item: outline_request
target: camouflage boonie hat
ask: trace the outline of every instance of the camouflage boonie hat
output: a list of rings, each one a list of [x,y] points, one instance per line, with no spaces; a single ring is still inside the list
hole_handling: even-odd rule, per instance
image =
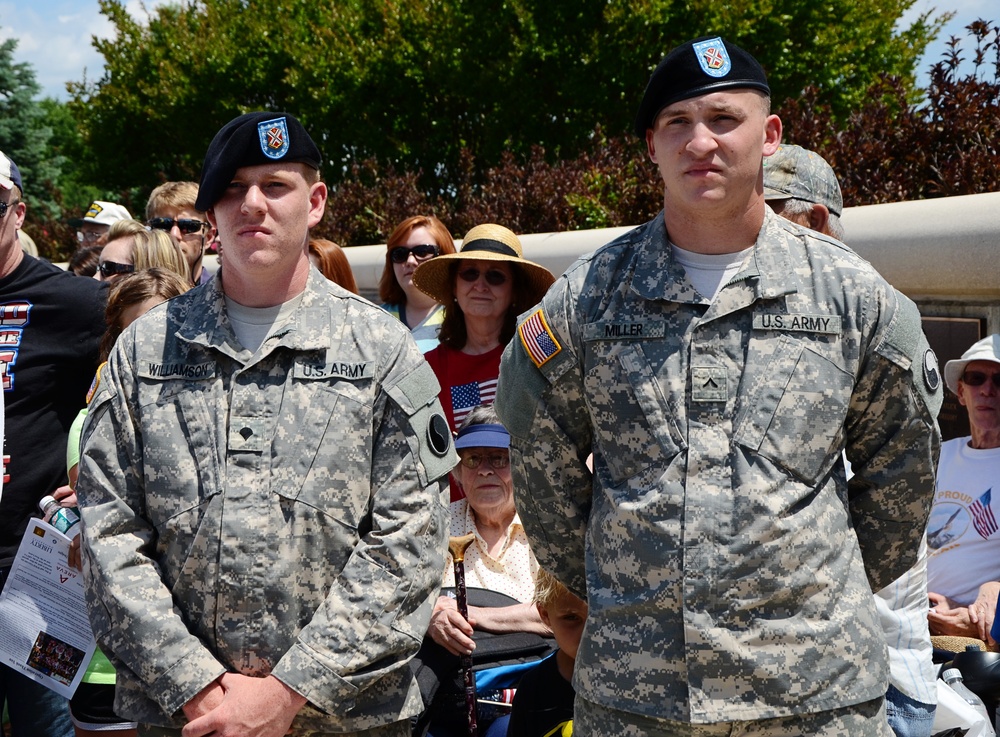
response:
[[[832,215],[841,216],[843,209],[843,201],[841,189],[837,178],[831,166],[819,154],[795,145],[782,144],[773,155],[764,158],[764,190],[765,200],[797,199],[825,206]]]

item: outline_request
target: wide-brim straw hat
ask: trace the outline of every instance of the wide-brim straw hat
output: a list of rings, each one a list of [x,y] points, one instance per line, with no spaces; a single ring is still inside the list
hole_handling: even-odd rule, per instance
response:
[[[423,262],[414,272],[413,282],[420,290],[440,303],[451,304],[454,294],[454,285],[450,273],[451,264],[457,260],[472,260],[506,262],[516,266],[514,278],[526,283],[531,305],[538,303],[556,279],[548,269],[524,258],[521,243],[515,234],[506,227],[495,224],[483,224],[475,227],[466,234],[459,252],[441,255]],[[522,309],[527,309],[530,305],[517,305]]]

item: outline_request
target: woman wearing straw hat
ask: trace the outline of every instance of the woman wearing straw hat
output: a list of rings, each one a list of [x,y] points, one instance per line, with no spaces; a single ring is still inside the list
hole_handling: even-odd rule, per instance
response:
[[[386,262],[379,284],[379,295],[383,303],[381,307],[400,319],[409,329],[419,348],[424,354],[438,346],[438,333],[444,317],[444,306],[417,288],[413,282],[413,275],[420,264],[439,255],[455,253],[454,241],[451,234],[443,223],[434,216],[416,215],[403,220],[393,231],[387,240]]]
[[[514,334],[517,314],[536,304],[555,279],[544,267],[524,259],[520,241],[512,231],[495,223],[475,226],[466,236],[460,252],[441,256],[422,263],[414,273],[414,282],[419,289],[447,307],[439,335],[439,347],[425,354],[442,387],[440,401],[453,432],[473,407],[494,402],[501,353]]]

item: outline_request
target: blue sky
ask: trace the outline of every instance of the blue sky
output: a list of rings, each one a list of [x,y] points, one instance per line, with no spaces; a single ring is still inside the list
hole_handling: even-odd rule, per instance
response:
[[[103,69],[103,59],[91,46],[91,36],[108,37],[112,27],[100,13],[97,0],[33,0],[29,3],[0,0],[0,38],[17,38],[19,42],[16,57],[18,61],[28,62],[34,66],[37,79],[43,88],[42,95],[66,100],[65,82],[72,80],[98,79]],[[952,35],[964,37],[963,27],[980,17],[1000,23],[1000,11],[995,0],[918,0],[902,20],[909,21],[923,11],[934,8],[939,11],[952,10],[957,12],[956,18],[946,28],[938,42],[928,50],[920,66],[922,73],[942,56],[945,40]],[[142,17],[140,0],[128,0],[127,6],[133,16]],[[152,9],[166,0],[145,0],[145,7]]]
[[[30,63],[34,67],[37,80],[42,87],[42,95],[64,100],[68,97],[65,87],[67,81],[81,81],[86,71],[87,78],[99,78],[103,69],[103,57],[94,50],[91,43],[92,36],[109,37],[113,26],[100,14],[97,0],[32,0],[26,3],[0,0],[0,38],[14,38],[19,41],[15,56],[17,61]],[[139,17],[141,13],[139,0],[129,0],[127,6],[133,16]],[[163,0],[146,1],[147,8],[159,5]]]

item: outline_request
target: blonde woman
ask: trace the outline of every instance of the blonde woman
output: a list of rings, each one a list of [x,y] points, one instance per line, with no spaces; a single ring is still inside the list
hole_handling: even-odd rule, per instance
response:
[[[109,232],[109,241],[101,253],[97,272],[94,277],[98,280],[112,282],[127,274],[156,267],[165,269],[181,276],[191,283],[190,268],[177,241],[168,232],[161,230],[148,230],[140,224],[136,223],[137,228],[129,224],[121,227],[116,223]]]

